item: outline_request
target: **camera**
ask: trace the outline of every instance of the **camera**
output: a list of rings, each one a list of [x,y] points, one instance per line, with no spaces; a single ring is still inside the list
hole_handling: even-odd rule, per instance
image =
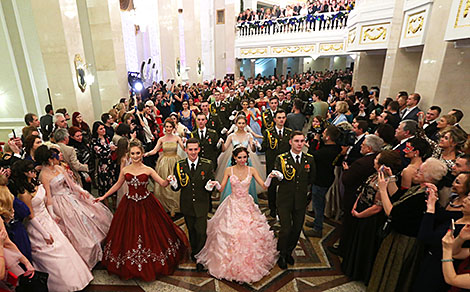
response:
[[[312,100],[310,97],[309,101],[305,101],[302,107],[302,111],[301,111],[304,115],[309,116],[313,115],[314,111],[314,107],[312,101]]]
[[[337,145],[342,146],[354,146],[355,142],[356,136],[355,132],[351,130],[344,130],[340,129],[340,135],[336,141],[335,141]]]

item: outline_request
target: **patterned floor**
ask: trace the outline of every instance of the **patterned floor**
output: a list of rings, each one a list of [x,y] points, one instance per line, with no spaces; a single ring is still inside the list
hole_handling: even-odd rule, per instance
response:
[[[329,291],[333,292],[346,291],[350,292],[359,291],[365,291],[364,285],[357,282],[350,282],[341,272],[339,258],[327,251],[326,247],[331,245],[338,240],[338,223],[326,219],[322,240],[318,238],[307,238],[302,234],[295,251],[295,265],[286,270],[281,270],[277,265],[271,270],[270,274],[257,283],[249,284],[239,284],[213,278],[205,272],[200,273],[196,271],[194,263],[189,260],[184,261],[172,276],[163,277],[153,282],[144,282],[136,280],[122,281],[117,277],[98,267],[93,272],[95,279],[84,291],[203,291],[219,291],[223,292],[244,291],[263,291],[267,292],[276,291],[286,292],[291,291]],[[279,222],[270,218],[269,223],[275,232],[279,231]],[[267,201],[260,199],[260,207],[263,213],[268,214]],[[175,221],[181,228],[185,229],[184,220],[181,218]],[[313,221],[311,217],[307,216],[306,221]]]

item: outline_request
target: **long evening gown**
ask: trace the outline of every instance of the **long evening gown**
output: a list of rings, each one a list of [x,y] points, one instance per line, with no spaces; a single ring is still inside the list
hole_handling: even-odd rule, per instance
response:
[[[278,252],[276,247],[277,241],[272,232],[265,216],[261,212],[248,192],[252,174],[248,171],[247,177],[241,181],[231,170],[230,180],[233,192],[218,208],[215,214],[207,223],[207,239],[204,247],[196,256],[197,262],[203,264],[214,277],[232,281],[252,283],[258,281],[267,274],[277,261]]]
[[[46,198],[45,191],[41,184],[36,193],[32,199],[32,206],[36,219],[46,231],[53,237],[54,243],[50,245],[46,244],[44,239],[40,232],[35,229],[33,225],[28,224],[27,229],[31,243],[33,260],[32,263],[36,270],[49,273],[48,286],[50,292],[59,291],[76,291],[84,289],[93,278],[91,272],[86,264],[49,214],[46,208],[45,202]]]
[[[125,179],[128,185],[129,191],[122,199],[115,213],[106,241],[102,263],[110,273],[116,274],[123,279],[139,278],[145,281],[152,281],[159,275],[165,275],[172,274],[179,262],[184,256],[188,248],[189,243],[183,231],[175,225],[158,200],[147,189],[149,175],[143,173],[136,176],[126,172]]]
[[[247,133],[246,138],[242,141],[238,141],[235,134],[230,134],[229,137],[232,136],[232,142],[228,149],[219,156],[218,161],[219,166],[216,172],[216,181],[222,181],[224,174],[225,169],[231,166],[231,161],[233,149],[240,144],[248,149],[249,153],[248,162],[248,166],[254,167],[258,172],[263,180],[266,178],[266,169],[261,163],[258,157],[255,153],[251,152],[249,148],[249,139],[251,135]],[[249,193],[253,198],[256,204],[258,204],[258,199],[257,194],[264,192],[262,188],[257,186],[255,181],[256,180],[252,179],[249,188]],[[220,195],[220,204],[232,193],[230,180]]]
[[[112,213],[101,203],[94,203],[91,195],[86,199],[80,196],[76,188],[78,186],[72,180],[61,173],[55,177],[50,182],[51,194],[53,198],[53,205],[54,213],[61,218],[58,225],[91,270],[100,261],[103,255],[101,245],[107,234],[112,220]]]
[[[178,144],[177,142],[163,142],[162,147],[163,151],[160,155],[157,161],[156,167],[156,171],[158,175],[164,179],[166,179],[169,175],[173,175],[174,168],[177,161],[181,159],[177,154]],[[180,191],[175,192],[169,188],[163,187],[156,183],[154,191],[156,197],[160,202],[163,206],[166,211],[172,213],[179,212],[180,198]]]

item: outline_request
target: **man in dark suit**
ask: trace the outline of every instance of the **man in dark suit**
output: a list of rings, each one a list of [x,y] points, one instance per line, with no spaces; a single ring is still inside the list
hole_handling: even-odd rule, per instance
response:
[[[402,112],[401,119],[404,120],[413,120],[417,122],[418,122],[418,113],[422,111],[418,108],[418,104],[421,98],[419,94],[417,93],[413,93],[408,96],[407,101],[407,105],[406,109]]]
[[[431,106],[428,110],[426,114],[425,119],[423,126],[424,131],[427,137],[430,138],[434,136],[438,130],[437,127],[437,121],[441,112],[441,108],[438,106]]]
[[[305,144],[305,135],[299,131],[294,131],[291,135],[289,142],[291,146],[290,152],[285,153],[277,156],[275,163],[274,169],[281,172],[283,177],[279,182],[279,186],[276,201],[281,226],[279,232],[278,249],[280,253],[278,264],[281,269],[286,269],[288,264],[292,265],[295,263],[292,253],[296,246],[299,239],[304,221],[307,204],[307,194],[310,188],[309,187],[314,181],[316,173],[315,161],[312,155],[301,152]]]
[[[368,127],[368,123],[364,120],[358,120],[358,118],[354,118],[353,123],[352,122],[353,128],[354,133],[355,131],[356,137],[354,145],[349,148],[347,153],[346,155],[345,162],[349,165],[351,165],[354,161],[363,156],[361,153],[361,146],[364,140]]]
[[[402,162],[402,167],[405,168],[409,164],[411,160],[410,159],[405,157],[405,154],[403,150],[406,148],[406,142],[410,139],[415,136],[416,133],[418,128],[418,124],[416,121],[412,120],[403,120],[399,125],[399,126],[396,130],[395,134],[395,138],[400,142],[392,149],[400,153],[400,155]]]
[[[286,94],[282,91],[278,93],[279,103],[278,107],[282,109],[287,113],[290,113],[292,108],[291,101],[286,99],[285,95]]]
[[[278,105],[279,101],[278,97],[272,95],[269,99],[269,104],[270,108],[266,109],[262,114],[262,130],[264,130],[270,128],[274,126],[274,115],[277,110]]]
[[[276,111],[274,118],[275,126],[272,127],[263,131],[263,140],[261,146],[261,152],[265,152],[266,160],[266,173],[269,174],[274,168],[276,157],[281,154],[289,151],[290,147],[289,141],[292,130],[284,127],[286,119],[286,112],[281,109]],[[276,218],[276,194],[277,184],[275,179],[268,188],[268,201],[271,217]]]
[[[51,134],[53,130],[53,117],[54,113],[53,108],[51,104],[47,104],[49,105],[46,105],[45,110],[46,114],[40,118],[40,128],[42,135],[44,141],[48,141]]]
[[[466,132],[459,124],[462,119],[464,115],[462,111],[455,108],[448,112],[449,115],[452,115],[456,117],[457,122],[454,126],[465,132]]]
[[[204,158],[198,156],[200,149],[199,143],[197,139],[189,138],[186,144],[186,151],[188,158],[177,162],[174,171],[175,175],[169,177],[171,188],[175,191],[181,190],[180,201],[180,208],[181,212],[184,216],[186,226],[187,226],[191,248],[191,258],[195,261],[194,257],[204,246],[206,239],[207,218],[209,210],[209,201],[212,193],[206,189],[207,183],[214,179],[214,170],[211,162]],[[203,271],[203,265],[197,264],[197,271]]]
[[[231,114],[227,111],[225,102],[223,102],[223,95],[219,92],[217,91],[214,93],[216,101],[210,106],[210,112],[218,115],[222,124],[222,128],[226,128],[227,131],[230,127],[230,120],[228,119]]]
[[[229,96],[225,99],[224,103],[226,108],[226,111],[229,116],[233,114],[233,111],[239,111],[241,108],[241,99],[244,99],[248,97],[248,93],[247,95],[243,90],[243,96],[237,97],[233,89],[230,89],[229,94]]]

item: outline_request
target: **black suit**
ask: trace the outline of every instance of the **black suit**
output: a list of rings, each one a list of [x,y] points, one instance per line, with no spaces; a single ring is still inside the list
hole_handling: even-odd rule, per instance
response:
[[[362,157],[364,157],[363,156],[360,151],[361,150],[361,146],[363,142],[365,139],[365,135],[364,135],[357,141],[356,142],[349,153],[348,152],[347,157],[345,161],[350,165],[356,160]]]
[[[209,210],[209,204],[211,193],[204,188],[209,180],[214,180],[214,170],[212,164],[209,160],[203,158],[199,158],[195,171],[191,172],[187,159],[178,161],[175,167],[174,172],[178,184],[177,188],[170,187],[175,191],[181,190],[180,201],[180,208],[181,212],[184,216],[185,222],[187,227],[192,251],[190,255],[194,256],[203,248],[206,240],[207,218]]]
[[[274,169],[283,173],[283,179],[279,182],[279,186],[276,201],[281,227],[279,233],[278,247],[281,257],[285,258],[291,254],[298,242],[304,221],[307,204],[307,194],[309,191],[309,186],[314,182],[316,174],[315,162],[313,156],[302,152],[301,164],[296,164],[289,150],[289,152],[277,156]]]
[[[404,168],[408,166],[410,164],[411,160],[411,159],[405,157],[405,154],[403,150],[406,148],[406,142],[402,142],[393,148],[393,150],[398,152],[400,153],[400,157],[402,162],[402,168]]]
[[[215,101],[214,103],[210,105],[210,112],[218,115],[219,118],[222,124],[222,129],[223,127],[227,128],[227,131],[230,127],[230,120],[228,119],[231,113],[230,113],[227,111],[225,102],[219,102],[219,106]]]
[[[407,113],[401,117],[401,120],[413,120],[417,122],[418,122],[418,114],[421,110],[417,107],[416,106],[413,110],[405,112]]]
[[[425,129],[424,127],[424,131],[427,137],[431,139],[438,131],[436,119],[429,124]]]
[[[224,102],[226,107],[226,112],[228,116],[232,115],[232,112],[241,110],[241,99],[237,97],[232,97],[232,99],[231,101],[229,96]],[[243,95],[246,97],[248,97],[247,93]]]

